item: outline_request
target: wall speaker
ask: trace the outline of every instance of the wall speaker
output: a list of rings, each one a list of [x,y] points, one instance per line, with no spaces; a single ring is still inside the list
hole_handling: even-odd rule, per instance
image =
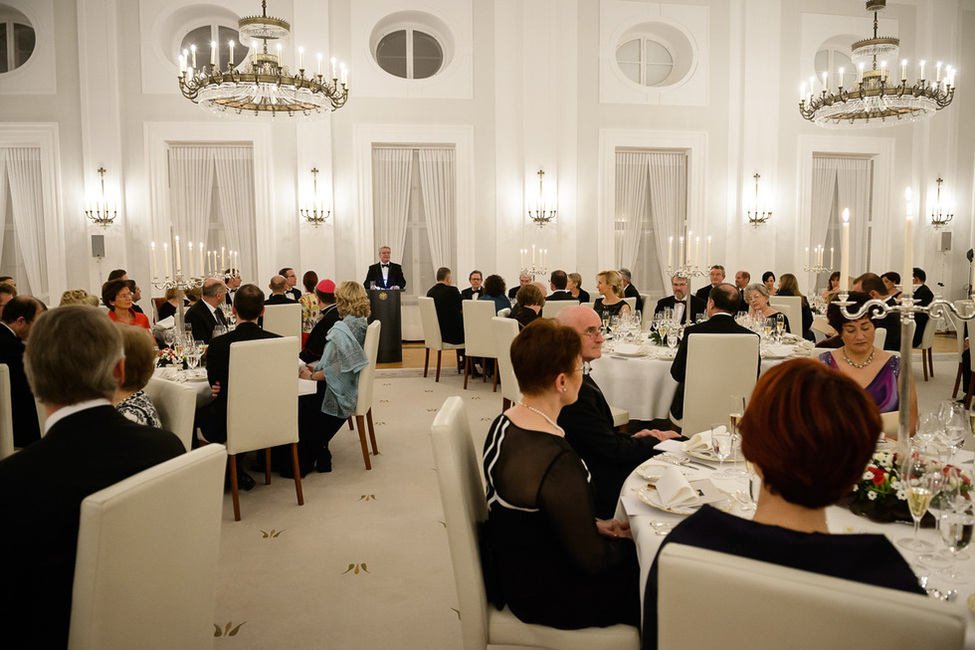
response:
[[[91,235],[91,240],[92,256],[96,258],[105,258],[105,246],[104,235]]]

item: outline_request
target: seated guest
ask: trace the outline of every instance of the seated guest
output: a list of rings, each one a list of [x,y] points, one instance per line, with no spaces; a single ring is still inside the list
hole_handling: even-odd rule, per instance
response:
[[[624,267],[619,270],[621,277],[624,290],[623,298],[635,298],[635,309],[642,312],[643,308],[643,298],[636,287],[631,283],[632,275],[629,269]]]
[[[125,269],[113,269],[109,274],[106,281],[111,281],[119,279],[124,280],[128,280],[127,273]]]
[[[831,297],[837,295],[840,290],[840,279],[841,275],[839,271],[835,271],[828,277],[827,287],[821,295],[824,301],[829,301]]]
[[[18,295],[16,287],[12,284],[8,282],[0,282],[0,315],[2,315],[3,308],[5,304]]]
[[[494,604],[506,603],[521,621],[565,629],[639,623],[638,586],[639,570],[629,528],[616,522],[597,522],[587,467],[565,439],[565,431],[555,423],[562,409],[576,400],[582,381],[581,341],[576,331],[551,319],[540,319],[522,330],[511,344],[512,363],[523,399],[493,422],[484,445],[483,464],[487,487],[488,516],[484,552],[490,561],[486,576],[487,584],[498,586]]]
[[[726,276],[724,267],[720,265],[714,265],[710,267],[709,276],[710,283],[702,287],[695,292],[695,296],[697,297],[706,303],[710,294],[710,290],[723,282]]]
[[[869,397],[852,380],[809,359],[795,359],[772,368],[759,379],[741,423],[742,451],[763,481],[753,520],[724,513],[707,505],[677,525],[662,542],[660,549],[672,543],[689,545],[835,577],[924,595],[908,563],[885,536],[878,534],[829,534],[825,509],[847,495],[860,479],[875,449],[882,422]],[[647,581],[644,603],[643,649],[657,648],[658,563],[655,559]]]
[[[684,386],[686,378],[687,357],[692,335],[697,333],[714,334],[746,334],[757,336],[754,332],[738,324],[734,318],[739,308],[739,295],[737,289],[732,284],[723,283],[712,289],[707,306],[708,319],[700,323],[686,328],[671,367],[670,374],[678,384],[670,409],[672,420],[682,420],[684,412]],[[756,365],[755,371],[757,376],[761,365]],[[688,432],[693,434],[698,432]]]
[[[300,356],[301,360],[307,363],[317,362],[321,357],[326,345],[326,337],[332,326],[341,319],[336,306],[335,289],[335,283],[328,279],[323,279],[315,287],[316,298],[320,311],[319,318],[304,344]]]
[[[567,289],[568,278],[566,273],[560,269],[552,272],[550,279],[550,287],[554,293],[546,297],[546,300],[552,301],[575,300]]]
[[[776,277],[772,271],[766,271],[762,277],[762,282],[765,286],[769,293],[769,295],[776,295],[775,281],[776,283]]]
[[[511,309],[511,302],[505,294],[505,283],[503,278],[495,273],[487,277],[483,286],[484,293],[479,300],[492,300],[495,304],[496,313],[504,309]]]
[[[202,297],[184,313],[185,322],[191,325],[193,339],[209,344],[215,328],[218,323],[225,327],[227,323],[220,308],[226,294],[226,286],[222,281],[210,278],[205,280],[202,290]],[[190,290],[185,293],[190,298]],[[263,301],[263,292],[261,296]]]
[[[286,284],[286,296],[293,302],[300,301],[301,293],[296,287],[297,281],[297,277],[294,270],[289,267],[280,268],[278,275],[284,277]]]
[[[801,298],[802,337],[813,342],[815,339],[811,329],[813,321],[813,316],[811,308],[807,299],[800,291],[797,277],[790,273],[781,275],[779,289],[777,296],[792,296]]]
[[[141,289],[135,281],[131,279],[127,279],[126,282],[128,283],[132,296],[132,310],[138,313],[144,313],[144,310],[137,304],[141,299]]]
[[[9,374],[12,424],[15,447],[25,447],[41,439],[35,397],[30,387],[25,369],[24,358],[25,347],[37,317],[46,309],[41,302],[30,296],[17,296],[9,301],[0,317],[0,362],[7,365]]]
[[[853,283],[853,291],[867,293],[871,299],[881,300],[891,306],[896,305],[896,301],[888,295],[887,289],[883,281],[878,275],[868,272],[856,278]],[[885,316],[881,317],[877,315],[874,326],[887,329],[883,349],[891,351],[899,351],[901,340],[900,315],[891,311]]]
[[[102,289],[102,298],[105,305],[109,307],[109,317],[112,321],[141,327],[148,331],[151,327],[149,320],[143,313],[136,312],[132,309],[133,301],[133,295],[128,281],[117,279],[106,282]]]
[[[271,278],[269,285],[270,294],[266,300],[264,305],[289,304],[294,304],[295,300],[290,294],[286,293],[287,288],[287,280],[284,276],[276,275]]]
[[[202,297],[202,289],[198,287],[192,287],[184,290],[184,304],[191,307],[199,302]]]
[[[615,427],[612,411],[603,394],[588,372],[588,363],[601,356],[602,335],[600,331],[601,320],[594,310],[582,305],[564,308],[557,316],[559,322],[574,329],[582,338],[583,381],[576,402],[563,407],[557,422],[565,431],[565,438],[584,462],[590,472],[595,512],[599,519],[609,519],[613,517],[622,486],[629,474],[638,466],[657,453],[654,447],[662,440],[677,437],[678,433],[644,429],[632,435],[619,432]]]
[[[328,443],[353,413],[357,404],[359,372],[369,364],[363,349],[371,307],[363,285],[346,280],[335,290],[336,304],[340,320],[329,330],[326,347],[321,359],[316,365],[307,365],[300,370],[299,377],[318,381],[321,389],[313,396],[304,396],[299,399],[299,425],[301,440],[299,447],[299,467],[301,472],[308,472],[314,465],[318,472],[330,472],[332,468]]]
[[[739,292],[741,308],[743,310],[747,308],[747,304],[744,297],[744,291],[750,282],[750,272],[743,270],[741,270],[735,273],[735,285]]]
[[[72,304],[77,304],[97,307],[99,303],[98,297],[89,293],[87,290],[78,288],[64,291],[60,299],[59,306],[64,306]]]
[[[132,326],[116,323],[122,338],[124,353],[124,378],[116,389],[114,397],[112,401],[117,411],[133,422],[153,427],[161,428],[162,424],[157,411],[149,396],[143,390],[153,373],[156,353],[152,340],[139,329]]]
[[[895,300],[899,301],[901,292],[898,286],[901,282],[901,278],[900,274],[894,271],[890,271],[880,276],[889,296]]]
[[[166,301],[161,305],[158,311],[158,320],[162,320],[176,314],[178,309],[178,290],[175,288],[166,289],[164,296]]]
[[[242,281],[240,276],[236,269],[225,268],[223,274],[226,279],[225,282],[227,289],[225,297],[225,301],[228,306],[232,306],[236,291],[241,286]]]
[[[924,270],[918,267],[913,267],[912,287],[914,303],[915,305],[926,306],[930,305],[934,299],[934,295],[931,289],[925,285],[926,278],[926,274]],[[926,313],[915,313],[915,330],[912,342],[912,347],[917,347],[921,345],[924,335],[924,331],[930,316]]]
[[[436,275],[437,283],[430,288],[426,295],[434,299],[443,342],[456,344],[464,342],[464,332],[461,293],[452,285],[451,270],[446,267],[440,267]]]
[[[516,305],[510,312],[508,317],[517,320],[521,329],[536,319],[540,317],[541,311],[545,303],[545,297],[537,287],[532,284],[521,286],[516,295]]]
[[[672,278],[672,288],[673,294],[657,301],[654,311],[654,315],[661,314],[667,309],[671,310],[674,321],[682,325],[692,325],[706,309],[706,302],[699,299],[695,296],[689,294],[688,278],[676,274]]]
[[[572,297],[580,303],[586,303],[590,302],[590,297],[588,293],[581,288],[582,280],[582,276],[578,273],[569,273],[567,277],[567,288]]]
[[[11,647],[67,648],[81,502],[86,496],[185,452],[182,442],[172,433],[139,425],[126,419],[110,405],[124,372],[123,345],[117,328],[99,311],[86,306],[70,305],[41,314],[34,325],[24,360],[32,391],[47,409],[46,434],[41,440],[0,462],[0,553],[9,560],[4,570],[4,587],[0,592],[0,623]]]
[[[303,274],[302,283],[306,292],[300,297],[299,302],[302,306],[302,344],[303,346],[314,327],[321,317],[321,312],[315,291],[316,286],[319,281],[316,271],[307,271]]]
[[[745,288],[745,297],[750,307],[748,314],[754,318],[776,318],[780,312],[770,305],[770,296],[768,288],[765,284],[754,283]],[[785,332],[792,333],[791,324],[787,316],[782,314],[785,321]]]
[[[624,302],[623,297],[624,293],[621,274],[614,270],[597,273],[597,284],[596,288],[601,297],[596,300],[594,306],[595,311],[603,318],[621,314],[630,314],[631,311],[628,304]]]
[[[819,359],[823,364],[848,376],[865,390],[881,413],[896,412],[899,407],[898,381],[901,370],[901,356],[874,347],[875,323],[868,315],[856,320],[850,320],[845,317],[840,306],[834,302],[829,305],[827,315],[830,326],[838,332],[842,347],[819,354]],[[853,303],[846,308],[851,313],[857,313],[871,297],[861,292],[851,292],[847,300]],[[916,427],[917,416],[917,400],[912,379],[911,386],[911,414],[912,430]]]
[[[510,289],[508,293],[508,299],[515,299],[517,292],[521,287],[531,283],[532,281],[531,276],[523,275],[519,275],[519,285]]]
[[[467,300],[479,300],[484,293],[482,285],[482,273],[478,270],[474,270],[469,275],[470,287],[461,291],[462,299]]]

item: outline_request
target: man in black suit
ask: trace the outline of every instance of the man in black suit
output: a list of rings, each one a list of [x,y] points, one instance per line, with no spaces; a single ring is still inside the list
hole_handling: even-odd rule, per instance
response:
[[[512,287],[508,292],[508,297],[510,300],[514,300],[518,290],[522,287],[532,282],[532,277],[525,275],[519,275],[519,285]]]
[[[370,266],[363,284],[366,289],[393,289],[406,290],[406,280],[400,265],[390,262],[391,250],[388,246],[382,246],[379,250],[380,262]]]
[[[624,298],[635,298],[636,310],[643,311],[643,298],[636,287],[631,284],[632,275],[629,269],[624,267],[618,270],[621,275],[624,288]]]
[[[296,288],[297,281],[297,277],[294,270],[289,267],[285,267],[280,269],[278,274],[284,278],[286,282],[286,289],[285,294],[291,302],[296,302],[300,300],[301,295],[301,291]]]
[[[747,310],[747,305],[744,296],[744,291],[750,282],[750,272],[743,270],[741,270],[735,273],[735,285],[738,290],[741,302],[739,309],[744,311]]]
[[[710,284],[703,286],[695,292],[695,296],[706,303],[710,294],[711,289],[724,282],[726,275],[724,267],[721,265],[712,265],[709,274]]]
[[[334,293],[336,288],[335,283],[328,279],[322,279],[316,287],[316,295],[320,309],[321,317],[312,330],[307,339],[299,356],[306,363],[314,363],[321,359],[327,342],[327,335],[332,326],[341,319],[338,312]],[[319,382],[324,389],[324,382]]]
[[[461,293],[463,300],[478,300],[483,293],[482,284],[482,274],[479,270],[475,270],[470,273],[469,277],[470,287],[463,290]]]
[[[577,301],[566,288],[568,279],[566,272],[562,270],[556,270],[551,274],[550,281],[550,286],[552,293],[546,297],[546,301],[558,301],[573,300]]]
[[[0,314],[1,316],[5,304],[18,295],[15,285],[6,281],[0,281]]]
[[[91,494],[184,452],[183,443],[172,433],[131,422],[116,411],[110,403],[124,375],[123,344],[116,326],[99,311],[88,306],[68,305],[42,314],[33,326],[23,362],[33,391],[47,410],[46,437],[0,462],[0,554],[9,560],[4,568],[3,588],[0,592],[0,623],[11,647],[51,648],[67,647],[81,501]]]
[[[692,335],[696,333],[747,334],[758,336],[757,334],[735,322],[734,317],[740,307],[740,298],[736,287],[730,284],[724,283],[712,288],[707,305],[708,320],[702,323],[687,328],[671,367],[671,376],[679,384],[670,409],[672,417],[678,420],[683,419],[684,407],[684,384],[686,376],[687,350]],[[756,365],[756,378],[760,367]]]
[[[891,305],[896,305],[895,300],[888,295],[888,291],[882,279],[876,274],[868,272],[856,278],[854,282],[853,290],[868,293],[872,299],[882,300]],[[885,317],[872,319],[877,327],[886,328],[886,336],[883,349],[891,351],[899,351],[901,340],[900,317],[898,313],[890,312]]]
[[[455,287],[451,286],[451,270],[446,267],[441,267],[436,274],[437,283],[430,288],[426,295],[434,299],[443,342],[456,344],[464,342],[464,335],[461,293]]]
[[[269,284],[270,294],[265,302],[265,305],[294,304],[294,300],[290,296],[286,294],[287,282],[285,276],[277,275],[272,277]]]
[[[913,267],[913,297],[916,305],[927,306],[931,304],[934,299],[934,295],[931,289],[926,286],[926,274],[924,270],[918,267]],[[925,327],[929,319],[929,315],[924,313],[917,313],[915,316],[916,327],[912,343],[912,347],[917,347],[921,344]]]
[[[30,296],[18,296],[10,300],[5,306],[0,319],[0,363],[6,364],[9,371],[14,443],[15,447],[23,447],[40,440],[40,432],[34,396],[28,383],[23,360],[25,345],[35,321],[45,308],[42,303]]]
[[[569,306],[558,313],[557,320],[576,330],[582,337],[582,359],[584,363],[584,376],[577,400],[572,404],[563,407],[557,422],[565,430],[565,438],[583,460],[590,473],[596,517],[603,519],[612,519],[624,480],[639,465],[658,452],[653,447],[662,440],[677,437],[676,433],[645,429],[632,435],[619,432],[614,426],[612,412],[603,394],[588,372],[588,365],[593,359],[600,358],[603,339],[600,331],[601,319],[595,311],[587,306]]]
[[[185,312],[184,316],[185,322],[191,325],[194,339],[209,344],[212,337],[215,326],[219,323],[226,326],[226,321],[220,309],[220,305],[225,301],[226,287],[222,281],[210,278],[205,281],[202,291],[202,298]]]
[[[692,324],[696,321],[697,317],[705,312],[706,304],[695,296],[688,296],[688,279],[675,274],[672,278],[673,295],[662,299],[657,302],[654,312],[656,314],[661,313],[667,308],[671,308],[675,320],[680,324],[685,325]]]
[[[225,296],[225,300],[226,304],[232,306],[234,297],[237,289],[241,286],[241,278],[239,274],[235,269],[232,274],[230,268],[226,268],[224,272],[226,278],[226,284],[227,290]]]

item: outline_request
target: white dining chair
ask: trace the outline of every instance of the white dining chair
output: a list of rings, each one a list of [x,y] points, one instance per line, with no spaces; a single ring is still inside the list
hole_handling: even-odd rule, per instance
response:
[[[502,411],[506,410],[513,404],[518,403],[521,399],[521,394],[513,368],[510,353],[511,343],[518,334],[520,326],[516,320],[502,317],[492,317],[491,332],[496,348],[498,367],[498,373],[501,385],[502,403]]]
[[[440,382],[442,354],[444,350],[464,350],[464,344],[445,343],[442,338],[440,327],[433,298],[421,296],[418,299],[426,351],[423,376],[427,377],[429,365],[430,350],[437,350],[437,361],[435,381]]]
[[[623,300],[629,307],[631,314],[635,313],[636,307],[636,297],[628,297],[623,299]]]
[[[486,381],[488,361],[494,362],[494,367],[493,391],[497,390],[498,375],[497,370],[497,353],[491,330],[491,319],[495,317],[495,306],[492,301],[466,300],[462,302],[465,342],[465,358],[464,389],[467,389],[469,375],[474,371],[473,364],[475,358],[483,358],[485,374],[482,381]]]
[[[791,333],[801,338],[803,334],[802,307],[802,298],[798,296],[770,296],[770,306],[785,314],[789,321]]]
[[[194,423],[196,408],[196,389],[188,385],[156,377],[151,377],[144,390],[158,412],[163,428],[176,434],[184,444],[184,448],[188,451],[192,448],[192,442],[195,430]]]
[[[963,355],[965,351],[965,342],[967,330],[967,323],[959,318],[955,316],[953,312],[949,312],[948,315],[955,328],[955,333],[957,349],[957,368],[956,375],[952,392],[952,399],[957,398],[957,394],[960,386],[964,370],[964,364]],[[963,305],[968,301],[955,301],[954,304],[956,308],[964,313],[965,306]]]
[[[541,316],[547,318],[554,318],[564,309],[571,306],[575,306],[579,303],[571,300],[560,300],[558,301],[546,301],[542,309]]]
[[[366,421],[368,425],[368,433],[373,455],[379,455],[378,451],[372,414],[373,390],[378,354],[378,349],[381,327],[381,322],[377,320],[368,326],[363,346],[363,350],[368,360],[368,365],[360,370],[358,380],[358,393],[357,402],[353,415],[356,419],[363,458],[366,470],[371,470],[371,465],[365,431]]]
[[[669,650],[697,650],[705,647],[726,650],[777,650],[786,646],[793,650],[819,650],[823,648],[859,648],[875,646],[881,633],[885,649],[906,650],[918,648],[963,649],[967,616],[960,607],[921,595],[833,577],[700,548],[673,543],[665,546],[658,557],[657,646]],[[701,624],[701,614],[719,612],[717,619],[710,617],[708,624]]]
[[[730,396],[735,395],[750,395],[759,375],[759,336],[752,334],[712,334],[698,333],[689,335],[684,390],[683,418],[679,423],[685,436],[689,437],[709,428],[712,423],[728,423]]]
[[[0,364],[0,460],[13,454],[15,450],[14,445],[12,415],[12,407],[9,369],[6,364]]]
[[[886,328],[881,327],[877,327],[875,330],[874,347],[878,349],[884,349],[884,345],[886,340],[887,332]]]
[[[304,504],[297,451],[298,433],[298,382],[296,378],[295,342],[293,337],[276,338],[233,342],[230,348],[229,369],[227,392],[227,446],[235,521],[241,520],[236,465],[236,455],[263,449],[265,453],[265,485],[271,483],[270,447],[290,444],[296,494],[299,507]]]
[[[497,312],[497,317],[507,318],[511,312],[511,308],[503,308]]]
[[[81,503],[68,646],[72,650],[109,648],[190,649],[213,648],[213,626],[219,557],[224,477],[227,456],[225,446],[213,443],[150,468],[86,497]]]
[[[933,357],[933,342],[937,327],[937,319],[929,317],[926,322],[920,343],[916,349],[921,350],[921,357],[924,381],[928,381],[929,373],[932,380],[934,376]]]
[[[263,322],[263,330],[277,334],[283,337],[296,337],[296,346],[295,355],[300,351],[300,347],[302,328],[302,306],[298,303],[292,304],[266,305],[264,309]]]
[[[482,573],[477,530],[480,523],[487,519],[487,511],[484,490],[467,415],[462,398],[454,396],[447,399],[436,416],[432,428],[432,445],[444,514],[457,594],[464,650],[483,650],[490,644],[518,648],[545,648],[553,650],[623,650],[640,648],[640,637],[636,627],[625,625],[574,630],[564,630],[521,622],[507,607],[500,611],[488,602]]]

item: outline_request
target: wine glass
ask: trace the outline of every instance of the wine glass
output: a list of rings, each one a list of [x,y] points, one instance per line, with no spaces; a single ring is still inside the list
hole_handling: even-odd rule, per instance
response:
[[[741,449],[741,436],[739,428],[740,421],[745,409],[745,399],[744,395],[731,395],[729,403],[729,430],[732,435],[732,459],[735,464],[732,468],[728,470],[728,475],[741,476],[746,474],[744,468],[738,466],[739,456]]]
[[[201,350],[195,345],[187,345],[184,351],[187,364],[189,371],[195,371],[199,363],[201,355]]]
[[[770,318],[765,318],[762,323],[762,330],[764,334],[764,338],[767,339],[769,338],[773,329],[773,320]]]
[[[724,424],[713,424],[711,427],[711,435],[712,451],[719,461],[718,473],[712,474],[712,478],[717,479],[724,479],[735,478],[724,471],[724,460],[730,456],[732,449],[732,434]]]
[[[175,338],[174,328],[166,328],[162,334],[163,340],[167,347],[172,348]]]
[[[781,341],[785,328],[785,316],[782,312],[775,314],[775,327],[777,335],[777,339]]]
[[[227,327],[224,325],[219,323],[215,325],[212,336],[214,338],[221,336],[228,333]]]
[[[918,427],[915,436],[915,441],[919,444],[921,449],[925,449],[935,438],[938,434],[941,428],[941,424],[937,414],[930,412],[925,412],[920,417]]]
[[[956,499],[951,503],[945,504],[941,517],[940,527],[942,540],[951,554],[950,567],[943,572],[939,572],[939,576],[952,583],[967,583],[970,576],[957,568],[957,562],[958,552],[967,547],[971,541],[973,530],[975,526],[975,513],[972,508],[972,503],[966,499]]]
[[[918,538],[920,522],[927,510],[933,495],[931,476],[932,466],[919,454],[912,450],[902,462],[900,470],[900,479],[905,488],[909,508],[914,524],[914,538],[905,538],[897,541],[901,547],[916,552],[929,551],[933,549],[933,544]]]
[[[672,350],[676,348],[678,343],[678,332],[674,329],[669,329],[666,340],[667,346]]]
[[[970,430],[970,417],[960,405],[954,404],[951,408],[946,411],[946,416],[944,420],[944,427],[942,435],[943,442],[949,449],[949,462],[953,462],[954,457],[956,452],[961,448],[964,443],[966,431]]]

